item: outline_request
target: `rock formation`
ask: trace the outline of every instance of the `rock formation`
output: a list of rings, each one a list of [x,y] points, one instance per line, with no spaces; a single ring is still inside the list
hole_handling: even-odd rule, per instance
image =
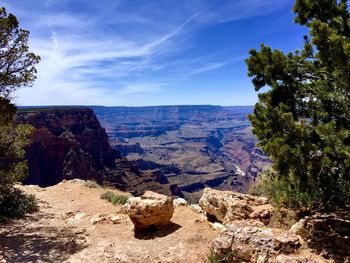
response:
[[[168,225],[170,220],[172,217],[174,210],[173,202],[172,198],[159,194],[150,191],[146,191],[141,197],[130,198],[127,202],[123,207],[125,211],[129,216],[135,227],[135,229],[144,229],[153,226],[158,228],[162,228]]]
[[[96,180],[97,182],[103,183],[105,171],[116,169],[115,159],[119,157],[118,153],[110,147],[107,136],[104,129],[100,125],[95,115],[91,109],[81,108],[67,108],[56,109],[39,109],[20,111],[16,117],[16,122],[30,124],[36,128],[36,130],[31,139],[31,143],[26,150],[26,157],[28,161],[29,171],[29,176],[24,183],[31,184],[36,184],[40,186],[48,186],[56,184],[65,179],[71,179],[75,178]]]
[[[87,180],[93,180],[97,182],[139,195],[143,194],[146,190],[150,190],[169,195],[175,194],[181,196],[181,192],[178,188],[176,184],[170,184],[166,177],[162,173],[140,172],[137,166],[121,156],[116,150],[111,149],[106,132],[101,126],[92,109],[75,107],[69,108],[44,108],[24,109],[20,110],[16,117],[15,122],[30,124],[37,129],[32,136],[30,145],[26,149],[26,157],[28,161],[29,174],[24,183],[38,185],[44,187],[54,185],[64,180],[77,178]]]
[[[231,253],[233,259],[235,259],[247,262],[270,262],[273,257],[279,254],[290,254],[296,252],[300,245],[298,236],[279,229],[265,228],[248,224],[244,221],[237,221],[226,225],[226,230],[223,230],[217,238],[213,242],[213,248],[216,254],[220,257],[224,257]]]
[[[220,191],[207,188],[204,193],[199,203],[204,212],[223,223],[223,225],[217,224],[212,224],[213,228],[220,232],[218,237],[213,240],[212,247],[212,251],[218,261],[225,259],[225,262],[250,262],[254,263],[263,262],[269,263],[284,262],[326,262],[323,258],[316,254],[311,249],[304,245],[305,241],[300,235],[307,233],[307,220],[301,221],[288,230],[270,227],[267,226],[273,213],[275,213],[274,209],[267,201],[267,199],[228,191]]]
[[[321,213],[317,213],[311,216],[306,216],[296,223],[290,228],[289,232],[293,234],[299,235],[312,250],[323,255],[326,258],[332,259],[335,262],[349,262],[350,258],[350,243],[349,239],[350,235],[350,218],[349,211],[345,211],[338,208],[336,212]]]
[[[262,197],[256,197],[249,195],[228,191],[222,191],[206,188],[199,202],[199,204],[204,211],[208,214],[215,217],[218,220],[225,223],[230,222],[237,220],[251,219],[255,219],[260,221],[266,225],[268,224],[273,210],[273,207],[269,204],[267,199]]]

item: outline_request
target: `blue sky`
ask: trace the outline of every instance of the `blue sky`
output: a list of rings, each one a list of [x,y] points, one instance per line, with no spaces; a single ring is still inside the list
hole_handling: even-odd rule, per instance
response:
[[[306,33],[306,29],[293,23],[293,15],[291,11],[294,0],[93,0],[0,0],[2,4],[19,19],[21,27],[31,31],[29,47],[43,58],[38,68],[38,77],[33,87],[20,89],[16,95],[16,104],[21,105],[122,105],[131,106],[154,105],[204,104],[223,105],[252,105],[258,99],[248,76],[245,62],[250,48],[258,48],[261,42],[288,52],[302,47],[302,36]]]

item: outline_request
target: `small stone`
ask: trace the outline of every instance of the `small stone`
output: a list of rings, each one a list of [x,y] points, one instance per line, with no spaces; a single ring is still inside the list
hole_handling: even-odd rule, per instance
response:
[[[222,224],[218,222],[213,222],[215,223],[209,223],[214,230],[220,232],[225,229],[225,226]]]
[[[66,220],[68,224],[72,224],[77,223],[83,218],[84,218],[86,214],[82,212],[78,211],[74,213],[73,216],[70,217]]]
[[[186,200],[182,198],[177,198],[173,200],[173,204],[175,207],[182,206],[187,206],[188,204]]]
[[[118,224],[121,223],[121,218],[119,216],[115,215],[110,215],[109,217],[110,221],[114,224]]]
[[[202,215],[201,215],[197,218],[196,218],[194,222],[197,223],[203,223],[208,221],[206,216]]]
[[[110,223],[117,224],[121,223],[121,218],[117,215],[99,214],[94,216],[90,219],[90,223],[93,225],[97,224]]]
[[[197,213],[202,214],[204,214],[204,211],[203,210],[199,205],[195,204],[191,204],[190,208]]]

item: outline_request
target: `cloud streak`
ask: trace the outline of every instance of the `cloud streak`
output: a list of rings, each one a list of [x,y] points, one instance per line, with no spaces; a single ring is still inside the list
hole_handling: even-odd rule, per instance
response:
[[[233,62],[215,55],[216,50],[209,56],[198,55],[192,58],[180,59],[174,57],[183,57],[185,51],[193,45],[192,38],[198,31],[210,25],[247,18],[272,12],[289,2],[288,0],[241,0],[233,1],[189,0],[149,1],[131,0],[114,0],[88,1],[47,0],[42,2],[34,0],[23,1],[17,0],[13,1],[5,0],[5,7],[18,16],[23,26],[31,31],[30,45],[33,51],[42,57],[42,61],[38,68],[38,78],[33,88],[21,89],[17,96],[17,103],[22,104],[48,105],[53,104],[129,104],[133,95],[154,94],[167,88],[174,80],[221,69]]]

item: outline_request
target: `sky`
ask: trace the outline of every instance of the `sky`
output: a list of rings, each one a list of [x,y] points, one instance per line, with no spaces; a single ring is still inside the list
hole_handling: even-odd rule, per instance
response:
[[[205,104],[220,105],[253,105],[258,98],[247,72],[246,59],[251,48],[258,48],[263,43],[287,52],[302,48],[303,37],[307,32],[305,28],[292,22],[295,15],[291,12],[294,0],[92,0],[0,0],[0,4],[16,16],[20,22],[20,27],[30,31],[29,47],[31,51],[41,56],[37,77],[33,86],[20,89],[16,94],[15,99],[17,105],[98,105],[114,106],[187,105]]]

